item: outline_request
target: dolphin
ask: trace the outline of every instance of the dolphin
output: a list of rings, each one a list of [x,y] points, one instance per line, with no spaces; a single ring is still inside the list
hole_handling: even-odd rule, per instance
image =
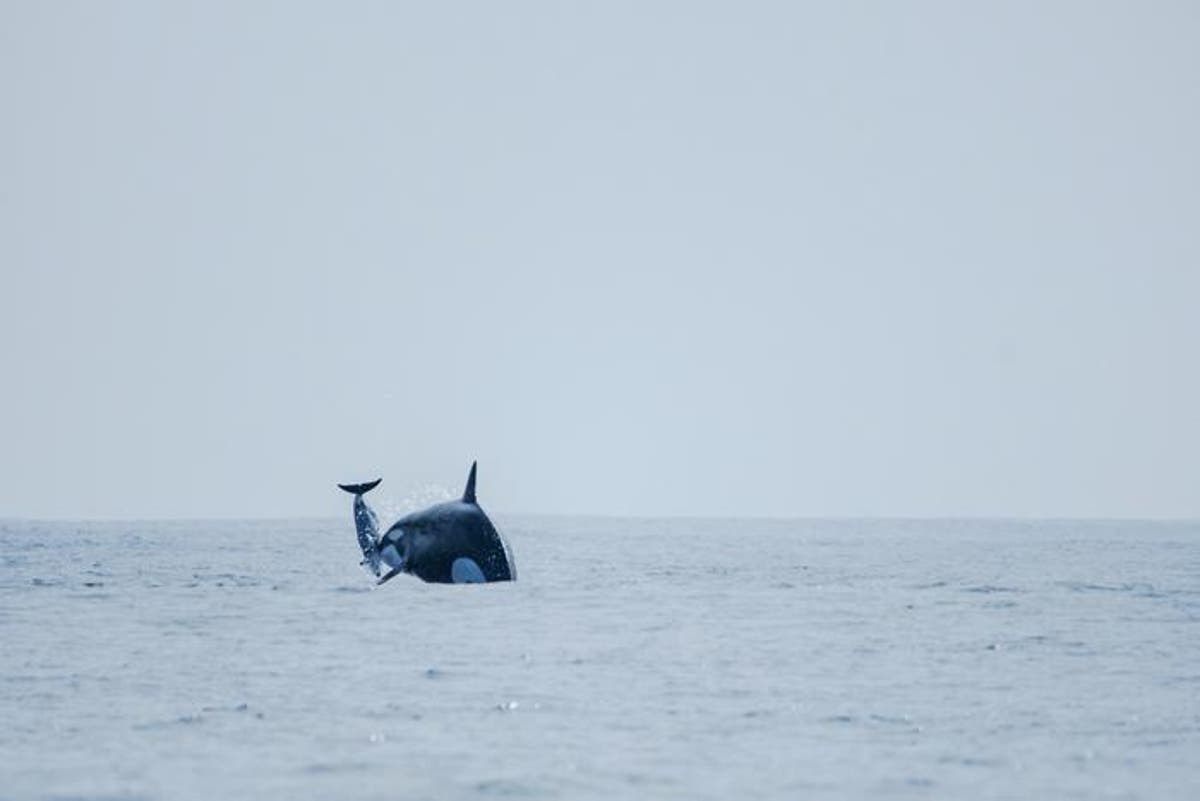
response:
[[[339,488],[354,496],[353,512],[358,540],[363,556],[362,565],[372,572],[380,585],[404,571],[430,583],[478,583],[516,580],[516,570],[508,546],[477,501],[475,492],[477,463],[472,463],[462,499],[439,504],[405,516],[392,525],[381,537],[378,533],[377,517],[362,497],[377,486],[382,479],[360,484],[338,484]],[[383,564],[391,569],[381,576]]]

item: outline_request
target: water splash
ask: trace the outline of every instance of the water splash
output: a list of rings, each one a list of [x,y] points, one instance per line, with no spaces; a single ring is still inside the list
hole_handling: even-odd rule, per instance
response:
[[[460,498],[460,492],[441,484],[426,484],[415,487],[399,498],[388,497],[381,500],[378,505],[378,510],[382,519],[393,521],[410,513],[432,505]]]

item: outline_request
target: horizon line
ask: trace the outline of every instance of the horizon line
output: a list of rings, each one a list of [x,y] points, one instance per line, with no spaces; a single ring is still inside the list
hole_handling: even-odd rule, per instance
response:
[[[505,518],[682,521],[826,522],[1108,522],[1117,523],[1124,522],[1200,524],[1200,516],[1156,516],[1134,515],[1106,516],[1084,515],[963,515],[959,514],[933,515],[767,515],[758,514],[739,515],[567,513],[551,512],[494,512],[494,517]],[[0,524],[19,523],[136,523],[277,522],[299,521],[314,522],[344,522],[341,516],[307,515],[288,516],[270,515],[240,516],[215,515],[207,516],[155,517],[72,517],[0,516]]]

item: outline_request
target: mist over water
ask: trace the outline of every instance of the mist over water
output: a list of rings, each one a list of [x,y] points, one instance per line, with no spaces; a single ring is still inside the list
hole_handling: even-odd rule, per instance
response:
[[[516,556],[521,579],[513,584],[435,587],[404,576],[376,590],[361,570],[350,520],[192,523],[1,523],[0,539],[0,799],[423,798],[1052,798],[1194,799],[1200,791],[1200,523],[985,521],[815,521],[498,518]]]

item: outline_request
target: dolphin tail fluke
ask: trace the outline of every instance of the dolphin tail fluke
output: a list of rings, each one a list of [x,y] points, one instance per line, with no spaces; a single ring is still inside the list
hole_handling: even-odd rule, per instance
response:
[[[462,498],[463,502],[474,504],[477,503],[475,490],[476,484],[477,462],[473,462],[469,474]]]
[[[376,487],[382,482],[381,478],[373,481],[359,484],[338,484],[339,488],[353,495],[360,496],[368,492]]]

